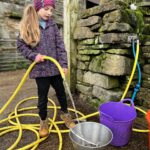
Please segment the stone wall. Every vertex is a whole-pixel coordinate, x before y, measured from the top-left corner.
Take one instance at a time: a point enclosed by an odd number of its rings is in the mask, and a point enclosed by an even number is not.
[[[119,100],[128,81],[132,68],[134,60],[133,58],[132,51],[131,42],[128,37],[132,35],[140,34],[140,40],[142,49],[139,56],[140,62],[143,72],[142,88],[138,94],[137,98],[142,102],[144,101],[145,107],[149,103],[150,98],[149,94],[145,95],[143,94],[149,93],[150,65],[149,57],[150,53],[149,49],[150,41],[150,34],[149,15],[150,11],[149,8],[143,8],[143,10],[139,10],[134,11],[129,9],[129,6],[125,3],[121,1],[111,0],[104,0],[100,5],[83,11],[80,15],[80,20],[78,20],[76,28],[74,34],[74,39],[76,39],[78,43],[77,54],[77,82],[76,87],[80,94],[83,100],[87,100],[97,109],[99,104],[106,101],[113,100]],[[133,89],[137,81],[137,75],[135,75],[134,79],[131,85],[128,95],[130,97]],[[143,14],[144,14],[145,23],[143,19]]]
[[[0,71],[15,70],[15,69],[24,68],[28,66],[28,61],[21,56],[16,49],[16,38],[18,34],[19,27],[19,23],[23,13],[23,9],[26,3],[32,3],[32,0],[0,0]],[[59,27],[62,28],[63,22],[63,16],[62,18],[63,12],[63,1],[61,0],[57,0],[56,3],[56,10],[54,16]]]
[[[20,18],[21,18],[22,10],[22,6],[14,4],[3,2],[0,1],[0,71],[11,70],[13,70],[17,68],[21,68],[27,66],[27,61],[17,52],[16,47],[16,38],[18,34]]]
[[[146,6],[148,7],[143,7],[142,13],[143,13],[144,20],[144,24],[145,24],[143,29],[143,33],[141,37],[142,41],[141,50],[141,55],[143,63],[142,66],[142,83],[140,91],[137,95],[137,99],[142,103],[144,107],[149,108],[150,108],[150,7]]]

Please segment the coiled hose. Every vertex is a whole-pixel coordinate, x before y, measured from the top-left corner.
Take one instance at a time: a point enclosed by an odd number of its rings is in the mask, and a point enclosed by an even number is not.
[[[19,114],[17,114],[23,111],[35,109],[37,108],[36,106],[32,107],[28,107],[19,109],[21,104],[27,101],[34,100],[35,100],[39,97],[32,97],[21,100],[16,106],[14,112],[13,112],[6,118],[2,120],[0,120],[0,124],[4,123],[8,121],[11,125],[6,127],[1,127],[0,130],[0,136],[2,136],[10,132],[17,131],[19,131],[18,136],[16,140],[8,149],[8,150],[12,150],[16,148],[18,144],[21,139],[23,130],[27,130],[31,131],[35,133],[37,138],[36,141],[33,142],[21,148],[18,149],[20,150],[24,150],[31,149],[33,150],[37,148],[39,144],[40,143],[46,139],[47,138],[40,138],[39,135],[38,131],[39,129],[39,124],[21,124],[19,118],[24,117],[38,117],[38,115],[33,113]],[[61,108],[59,107],[57,107],[54,102],[50,99],[48,99],[52,106],[48,106],[48,109],[53,109],[54,113],[53,117],[52,119],[48,118],[50,124],[49,131],[51,133],[57,133],[59,138],[59,144],[58,149],[61,150],[62,148],[62,133],[66,133],[70,131],[68,130],[60,130],[58,126],[60,124],[65,123],[62,121],[56,121],[57,110]],[[28,69],[22,79],[18,86],[12,95],[2,108],[0,110],[0,116],[10,104],[13,100],[25,82],[28,75],[36,63],[34,62],[33,62]],[[54,63],[58,68],[64,81],[65,81],[65,76],[61,67],[57,61],[51,57],[45,56],[44,59],[46,59]],[[99,114],[99,112],[96,112],[85,116],[85,115],[78,111],[73,109],[69,108],[69,111],[75,112],[79,114],[80,116],[79,120],[82,120]],[[15,122],[11,119],[16,119],[16,122]],[[53,126],[55,129],[56,130],[52,129]]]
[[[40,142],[44,141],[47,138],[40,138],[37,130],[39,130],[39,124],[21,124],[19,120],[20,117],[26,117],[26,116],[30,117],[35,116],[33,117],[38,117],[38,115],[36,114],[30,113],[22,114],[18,114],[18,112],[21,112],[27,110],[35,109],[37,108],[36,106],[32,107],[28,107],[19,109],[19,106],[23,103],[30,100],[34,100],[38,98],[36,97],[32,97],[24,99],[17,104],[15,108],[15,111],[10,114],[9,114],[8,118],[6,118],[2,120],[0,120],[0,124],[4,123],[7,121],[12,125],[10,126],[0,128],[0,136],[13,131],[19,131],[18,136],[16,140],[8,149],[9,150],[13,150],[18,144],[22,136],[22,131],[25,130],[29,130],[35,133],[37,138],[37,140],[19,149],[22,150],[31,149],[33,150],[37,148]],[[48,109],[52,109],[54,110],[54,114],[52,119],[49,118],[50,125],[49,130],[50,133],[57,133],[59,138],[59,144],[58,149],[61,150],[62,148],[62,133],[66,133],[70,131],[68,130],[60,130],[58,126],[58,125],[64,123],[61,121],[56,121],[57,109],[60,109],[60,107],[57,107],[54,102],[50,99],[49,98],[49,102],[53,105],[52,106],[48,106]],[[34,62],[33,62],[28,69],[22,79],[18,86],[10,98],[6,103],[0,110],[0,114],[1,116],[4,111],[13,100],[14,98],[17,94],[26,80],[27,77],[29,73],[32,69],[36,63]],[[135,59],[133,67],[129,81],[122,96],[121,100],[124,99],[127,93],[133,78],[135,72],[138,59],[139,51],[139,40],[137,40],[136,52]],[[72,109],[69,108],[69,111],[72,111],[78,113],[80,116],[79,120],[85,119],[96,115],[99,115],[99,112],[96,112],[85,116],[85,115],[80,112],[76,110]],[[63,79],[64,80],[65,80],[65,76],[60,65],[59,64],[56,60],[50,57],[46,56],[43,58],[52,61],[58,68],[60,72]],[[149,130],[145,130],[133,129],[133,131],[140,132],[149,132]],[[136,108],[137,110],[145,114],[146,116],[146,112],[143,110],[137,107]],[[16,122],[12,121],[12,119],[16,119]],[[133,99],[136,96],[135,93],[134,96],[132,96]],[[54,128],[52,131],[52,127],[55,127],[55,131]],[[133,49],[134,48],[134,44],[132,44]]]

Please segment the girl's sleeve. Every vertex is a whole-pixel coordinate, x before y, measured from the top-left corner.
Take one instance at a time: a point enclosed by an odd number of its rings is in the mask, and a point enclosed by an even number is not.
[[[66,52],[63,40],[60,34],[60,32],[57,25],[55,23],[55,30],[56,40],[56,44],[58,55],[58,59],[60,60],[58,60],[62,68],[68,68],[67,57],[67,52]]]
[[[33,52],[31,48],[21,39],[20,40],[18,36],[17,41],[17,48],[20,53],[27,59],[32,60],[30,61],[34,61],[37,54],[38,53]]]

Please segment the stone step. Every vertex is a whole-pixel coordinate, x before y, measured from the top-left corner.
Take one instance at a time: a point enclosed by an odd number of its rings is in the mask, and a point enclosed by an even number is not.
[[[14,68],[10,67],[0,67],[0,72],[6,71],[10,71],[15,70]]]
[[[8,39],[4,38],[0,38],[0,42],[16,42],[16,39],[10,39],[6,38]]]
[[[17,47],[13,46],[15,47],[12,46],[8,47],[5,46],[6,47],[1,46],[3,47],[0,47],[1,51],[17,51]]]
[[[0,46],[1,44],[0,51],[0,72],[4,71],[8,71],[13,70],[24,68],[29,64],[29,61],[24,58],[17,50],[16,43],[16,39],[2,39],[1,37],[0,42]]]
[[[0,58],[0,64],[11,63],[15,62],[16,63],[23,62],[27,62],[29,61],[21,57],[20,58],[16,58],[8,59],[10,58],[6,59]]]
[[[19,53],[7,53],[5,54],[0,54],[0,60],[4,59],[8,59],[11,58],[9,59],[14,58],[23,58],[23,56]]]
[[[0,72],[5,71],[15,70],[18,69],[27,68],[29,66],[29,62],[25,60],[20,60],[22,61],[16,61],[12,62],[14,61],[8,63],[8,62],[3,64],[3,63],[0,62]]]
[[[12,47],[16,47],[16,39],[5,39],[1,38],[0,41],[0,47],[6,47],[4,46]]]

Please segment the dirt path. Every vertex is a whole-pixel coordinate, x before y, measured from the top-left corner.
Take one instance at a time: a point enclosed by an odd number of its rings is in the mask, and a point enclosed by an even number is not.
[[[7,72],[0,73],[0,109],[5,104],[18,85],[25,72],[25,70],[21,70],[17,71]],[[148,134],[146,133],[139,133],[133,132],[129,143],[127,146],[116,148],[118,147],[108,146],[107,145],[106,150],[120,150],[118,149],[125,150],[148,150],[147,146],[148,144]],[[23,86],[11,104],[6,110],[0,118],[4,118],[7,117],[10,112],[14,111],[14,108],[19,101],[25,98],[32,96],[36,96],[36,86],[34,80],[27,79],[26,83]],[[58,138],[57,134],[52,133],[48,138],[48,139],[41,143],[37,149],[40,150],[57,150],[58,148]],[[19,132],[15,131],[4,135],[4,136],[0,137],[0,150],[5,150],[7,149],[13,144],[17,137],[17,133]],[[75,96],[74,95],[75,102],[77,109],[85,114],[89,114],[95,112],[90,105],[87,104]],[[28,144],[37,139],[36,138],[34,134],[35,133],[26,130],[24,132],[23,130],[23,135],[21,140],[18,146],[18,148]],[[63,135],[63,149],[61,150],[73,150],[73,148],[72,144],[68,135],[68,133],[64,134]],[[147,127],[146,121],[143,116],[142,118],[137,118],[135,123],[134,126],[138,128],[146,129]],[[39,122],[38,118],[32,117],[28,118],[21,118],[21,123],[39,123]],[[53,91],[52,87],[49,93],[49,97],[58,105],[58,103],[56,99],[54,89]],[[36,106],[36,100],[34,101],[30,101],[24,104],[23,107],[26,106]],[[88,121],[92,121],[99,122],[98,116],[94,116],[96,117],[90,118],[89,117]],[[61,125],[60,127],[61,129],[65,129],[65,125]],[[1,126],[6,126],[9,124],[7,123],[0,125]],[[32,112],[36,112],[37,114],[37,110],[33,110]],[[48,115],[52,115],[50,111]],[[71,108],[71,105],[69,101],[69,105]],[[59,116],[56,117],[59,119]]]

